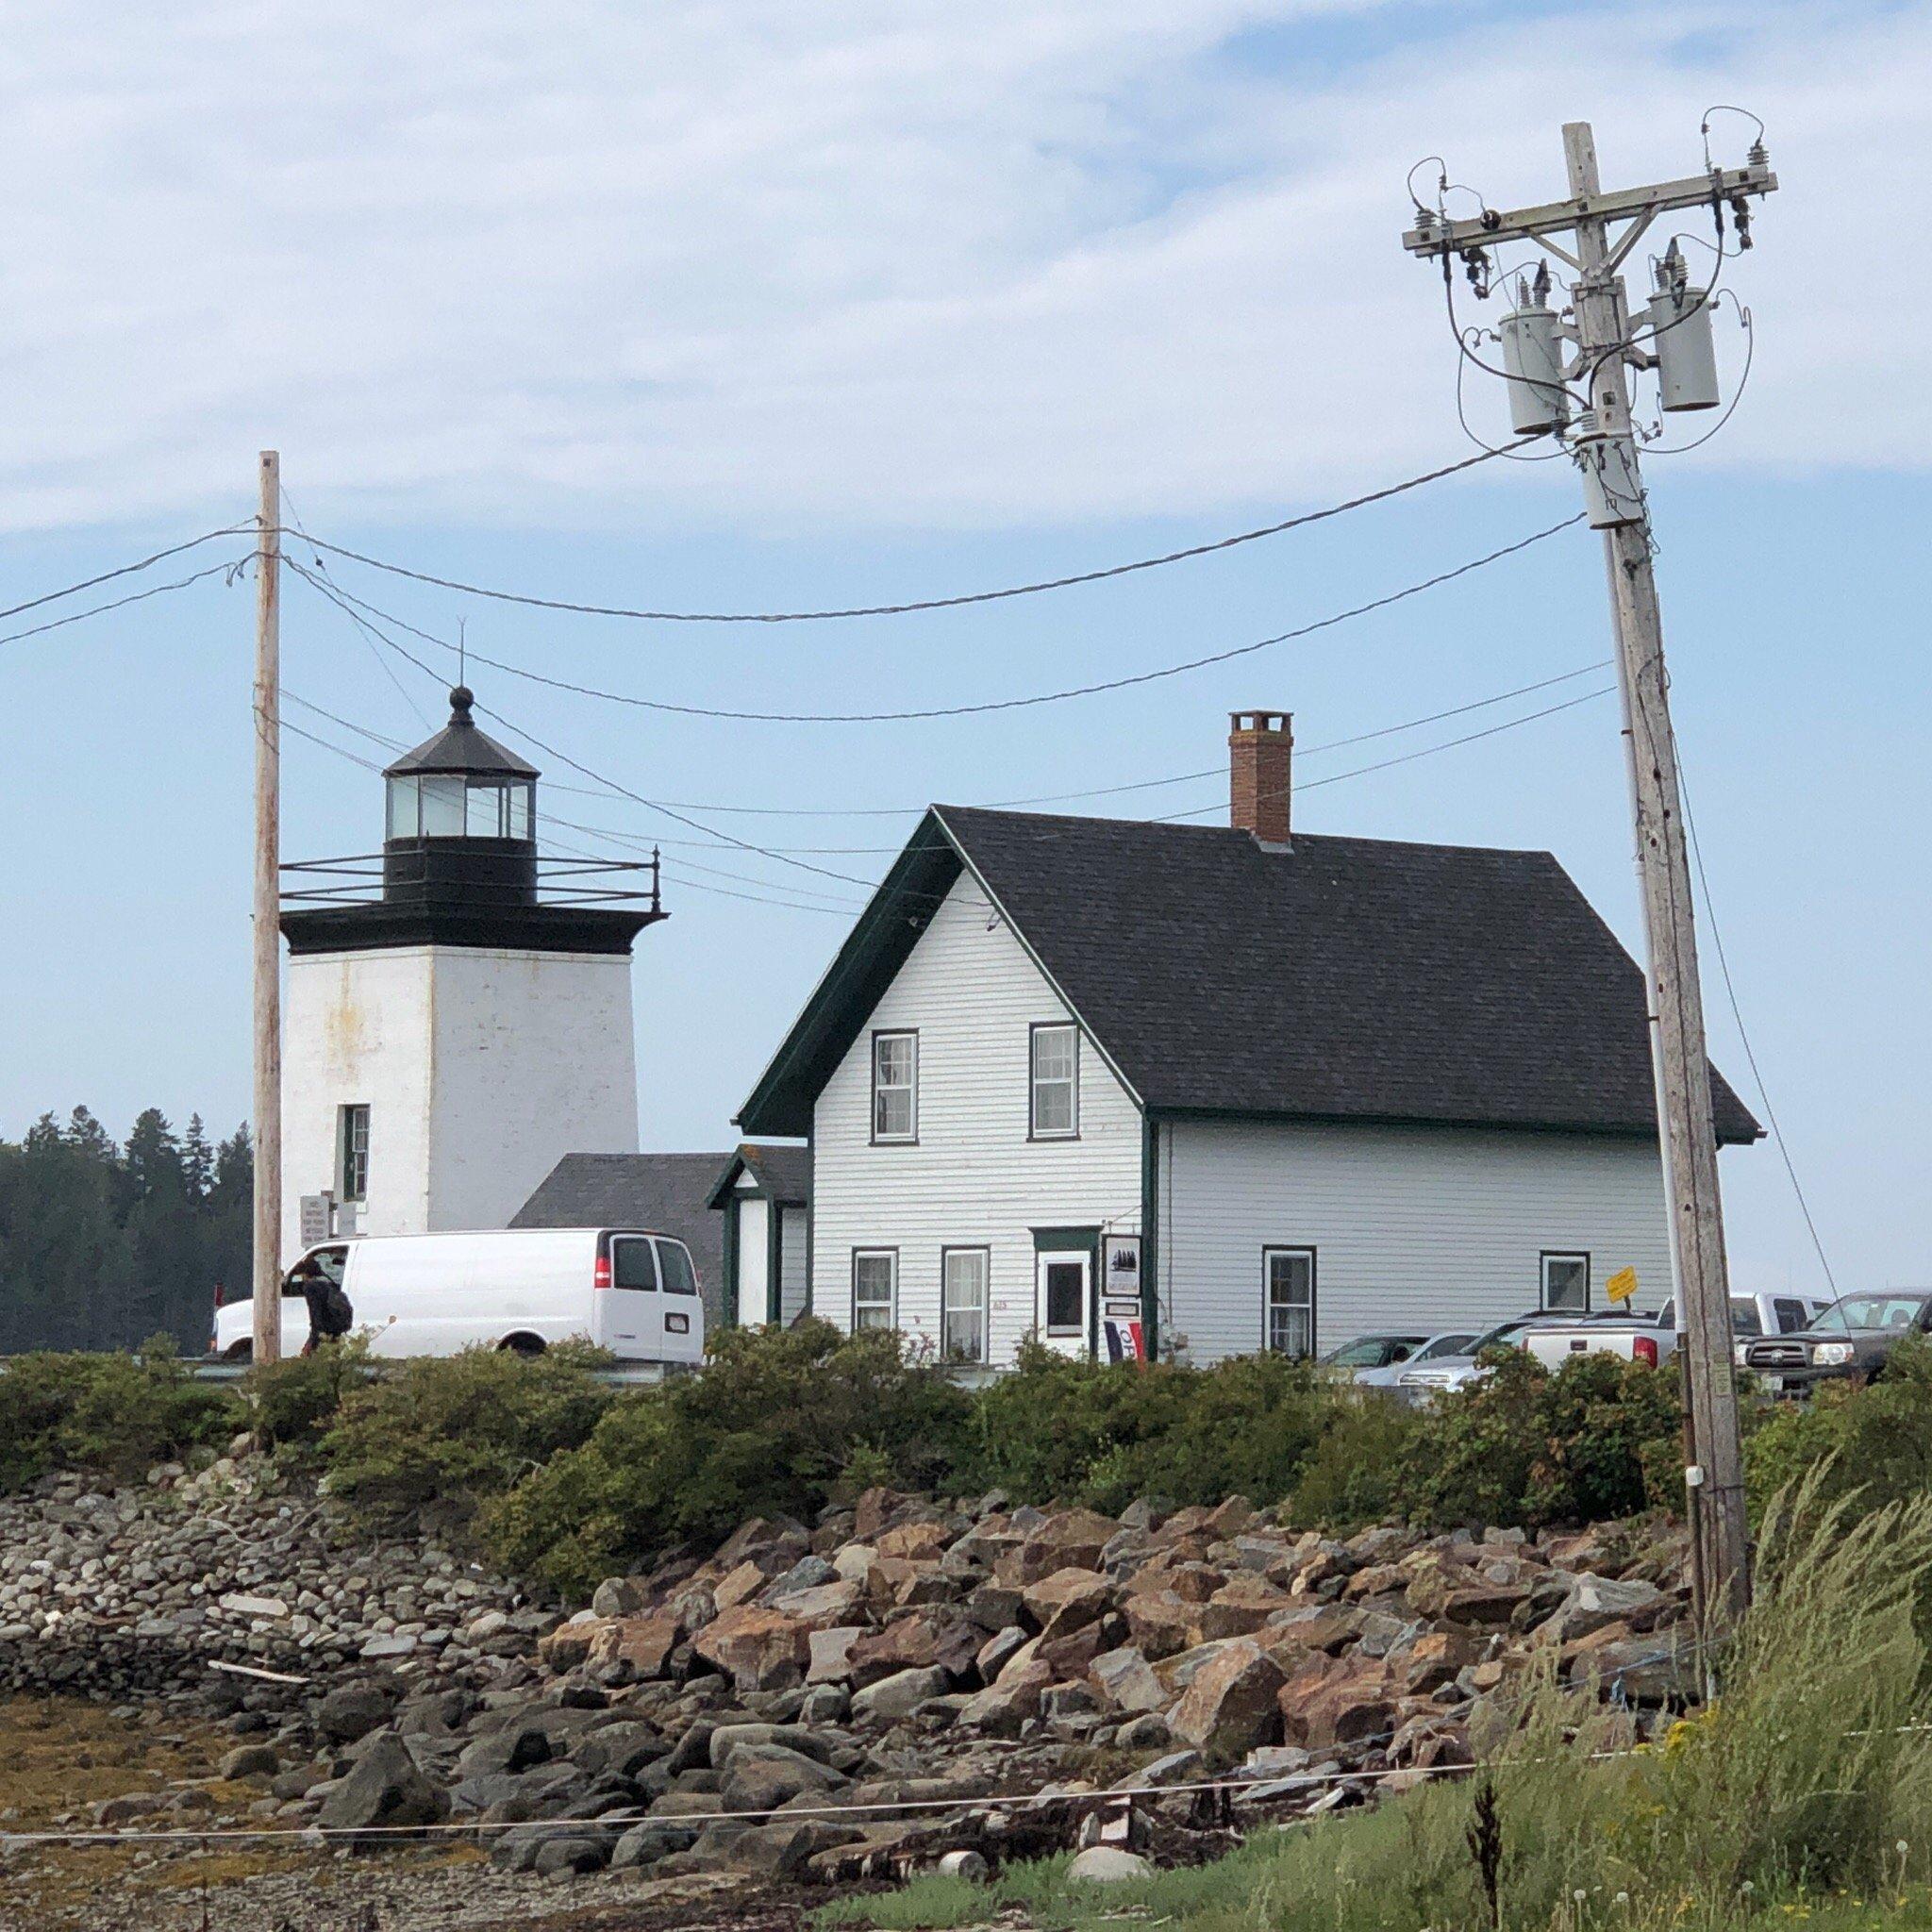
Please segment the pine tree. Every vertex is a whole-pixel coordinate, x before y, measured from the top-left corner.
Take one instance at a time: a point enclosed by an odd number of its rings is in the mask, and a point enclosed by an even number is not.
[[[207,1202],[214,1178],[214,1151],[207,1139],[202,1117],[196,1112],[192,1114],[181,1146],[181,1167],[184,1185],[191,1200],[198,1206]]]

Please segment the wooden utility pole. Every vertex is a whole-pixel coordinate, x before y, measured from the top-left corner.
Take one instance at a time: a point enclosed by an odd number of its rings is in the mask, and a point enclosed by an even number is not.
[[[254,691],[255,762],[253,920],[254,1223],[253,1227],[253,1350],[257,1364],[274,1363],[281,1357],[280,1251],[282,1211],[279,891],[279,632],[280,498],[278,452],[263,451],[259,458],[259,547],[258,552],[257,649]]]
[[[1479,264],[1498,243],[1528,239],[1574,272],[1570,336],[1578,355],[1561,377],[1582,387],[1585,416],[1574,444],[1593,525],[1602,529],[1611,599],[1648,961],[1649,1016],[1674,1274],[1686,1362],[1692,1444],[1687,1468],[1698,1549],[1699,1616],[1721,1629],[1741,1613],[1748,1598],[1747,1529],[1712,1099],[1693,924],[1690,875],[1668,695],[1647,502],[1642,497],[1626,370],[1656,361],[1633,339],[1621,266],[1656,215],[1670,209],[1730,208],[1740,245],[1748,246],[1744,199],[1777,187],[1760,143],[1746,166],[1637,190],[1602,192],[1591,128],[1580,122],[1563,127],[1569,200],[1451,222],[1424,209],[1404,242],[1413,253]],[[1613,240],[1610,222],[1626,224]]]

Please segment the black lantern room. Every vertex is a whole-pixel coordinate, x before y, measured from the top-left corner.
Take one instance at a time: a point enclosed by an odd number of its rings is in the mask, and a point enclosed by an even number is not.
[[[295,954],[433,943],[600,953],[627,952],[639,929],[661,917],[656,857],[643,863],[541,858],[537,846],[537,769],[491,737],[475,723],[473,692],[461,685],[451,691],[448,725],[386,769],[385,836],[377,870],[375,857],[289,864],[282,929]]]

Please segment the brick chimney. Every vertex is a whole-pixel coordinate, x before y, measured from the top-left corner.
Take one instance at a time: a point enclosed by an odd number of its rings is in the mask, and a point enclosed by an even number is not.
[[[1263,846],[1285,848],[1290,844],[1290,793],[1292,741],[1291,714],[1282,711],[1254,710],[1230,713],[1231,824],[1249,833]]]

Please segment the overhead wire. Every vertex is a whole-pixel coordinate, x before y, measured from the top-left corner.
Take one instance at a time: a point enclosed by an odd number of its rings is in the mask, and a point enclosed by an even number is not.
[[[1159,681],[1240,658],[1374,613],[1509,558],[1584,521],[1584,512],[1577,512],[1515,541],[1377,598],[1272,636],[1169,665],[1075,687],[967,704],[866,712],[778,712],[691,705],[605,689],[541,673],[468,649],[467,657],[514,676],[572,694],[658,712],[730,721],[804,724],[845,724],[915,722],[1004,712],[1099,695]],[[358,608],[453,652],[459,647],[420,630],[341,587],[330,574],[322,574],[332,589]],[[317,580],[303,565],[285,558],[291,567]]]
[[[231,582],[250,559],[245,556],[213,564],[179,579],[143,589],[92,607],[0,636],[0,644],[9,643],[43,634],[142,601],[182,590],[215,575],[227,574]]]
[[[138,560],[89,577],[68,586],[0,609],[0,622],[12,617],[112,580],[145,570],[167,558],[186,552],[221,537],[257,531],[257,523],[252,519],[247,522],[216,528],[176,544],[162,549]]]
[[[1491,458],[1486,451],[1331,505],[1224,537],[1124,563],[990,590],[901,602],[824,608],[765,611],[704,611],[597,605],[486,587],[421,571],[308,536],[303,540],[330,554],[405,578],[468,595],[574,614],[663,623],[772,624],[829,621],[900,615],[983,604],[1082,586],[1214,554],[1314,525],[1395,497],[1471,469]]]

